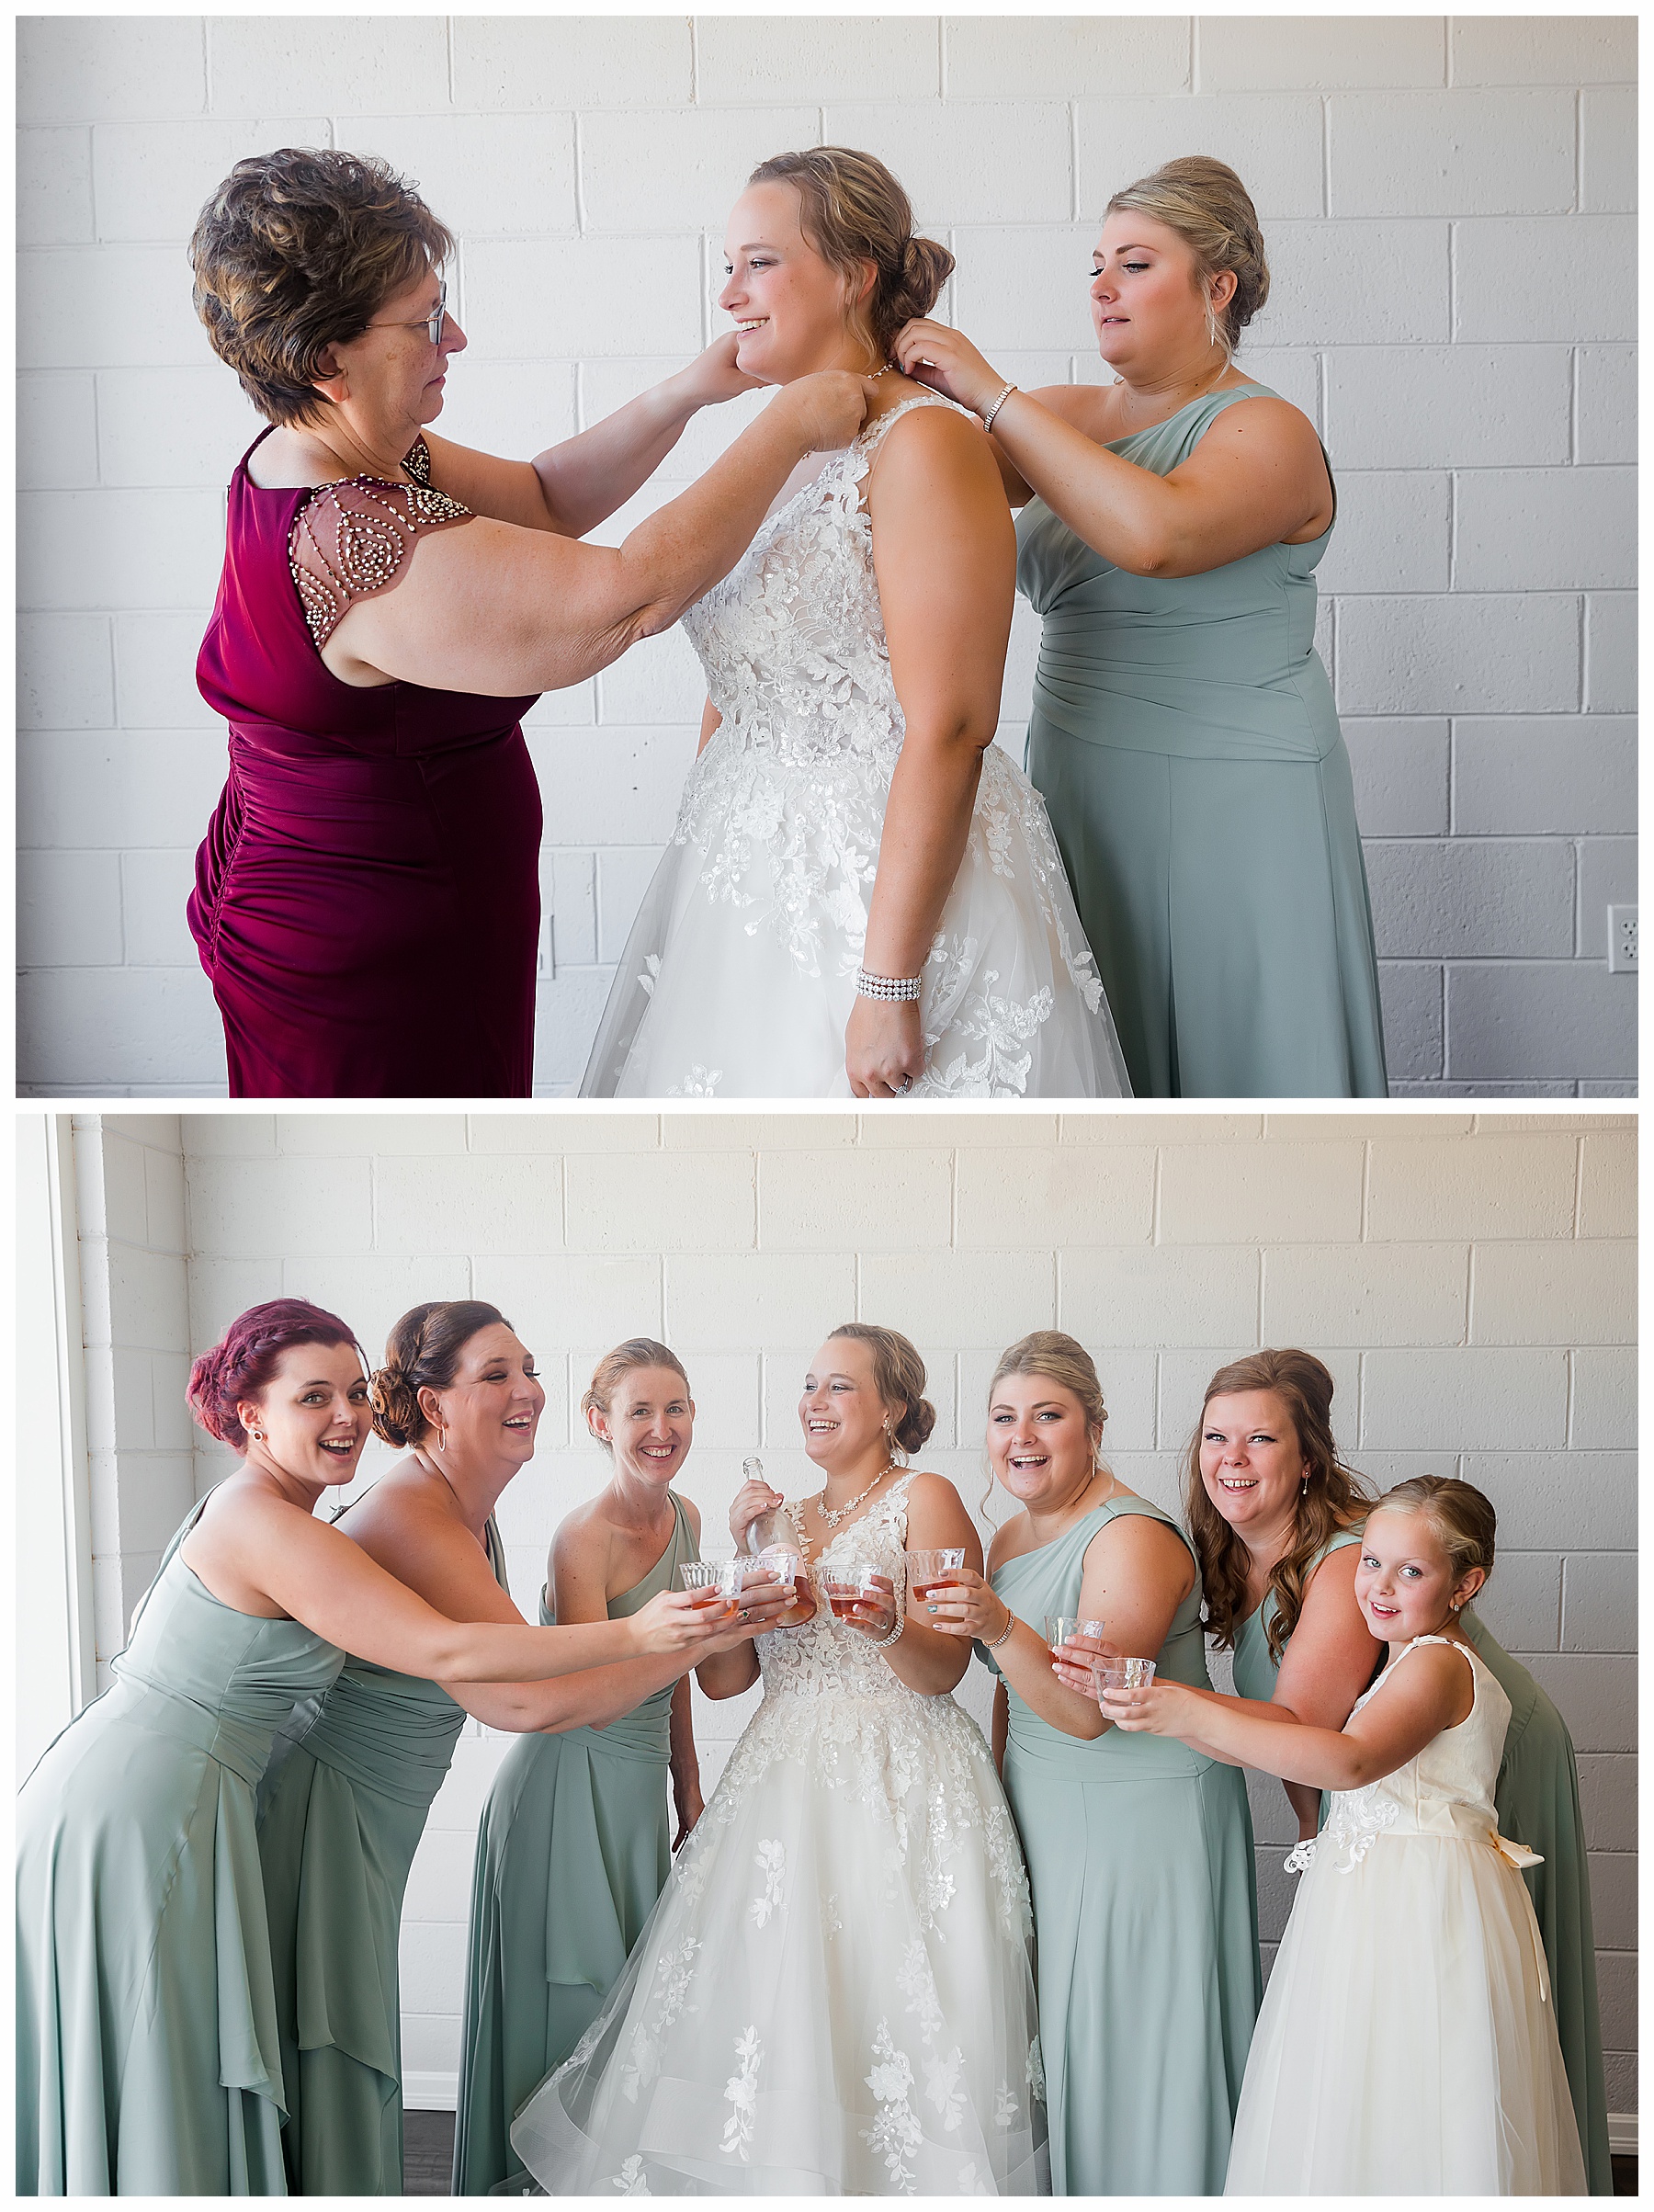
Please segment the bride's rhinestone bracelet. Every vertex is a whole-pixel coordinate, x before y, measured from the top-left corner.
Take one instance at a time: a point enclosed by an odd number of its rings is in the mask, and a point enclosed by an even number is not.
[[[903,978],[889,978],[873,975],[858,969],[855,983],[857,993],[873,999],[889,1001],[918,1001],[922,994],[922,977]]]
[[[985,430],[991,429],[993,420],[1007,398],[1019,388],[1008,381],[981,419]]]

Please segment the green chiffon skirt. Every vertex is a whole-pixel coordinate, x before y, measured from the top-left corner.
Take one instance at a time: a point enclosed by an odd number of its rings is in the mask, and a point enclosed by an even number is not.
[[[588,1729],[520,1738],[503,1761],[483,1811],[474,1868],[453,2181],[455,2195],[538,2190],[510,2145],[509,2126],[522,2102],[570,2053],[596,2015],[660,1894],[671,1868],[664,1731],[650,1719],[629,1729],[630,1716],[600,1731]]]
[[[1081,1775],[1081,1761],[1018,1748],[1008,1745],[1003,1779],[1026,1857],[1036,1922],[1040,2044],[1046,2076],[1053,2195],[1221,2195],[1232,2127],[1261,1993],[1252,1832],[1242,1772],[1156,1743],[1165,1772]]]
[[[193,1742],[178,1702],[119,1681],[52,1744],[28,1780],[18,1807],[16,2150],[18,2195],[283,2195],[282,2091],[251,1780],[212,1754],[212,1716]]]
[[[1591,2195],[1614,2194],[1609,2140],[1586,1843],[1573,1745],[1562,1717],[1528,1671],[1501,1648],[1473,1611],[1465,1612],[1461,1626],[1512,1701],[1512,1714],[1495,1793],[1500,1832],[1542,1855],[1543,1865],[1524,1871],[1540,1928],[1549,1972],[1555,2019],[1574,2103]]]
[[[258,1842],[266,1871],[271,1952],[289,2117],[285,2139],[289,2191],[305,2195],[400,2195],[403,2189],[398,1948],[403,1891],[429,1808],[399,1802],[321,1763],[300,1744],[289,1751],[261,1821]]]

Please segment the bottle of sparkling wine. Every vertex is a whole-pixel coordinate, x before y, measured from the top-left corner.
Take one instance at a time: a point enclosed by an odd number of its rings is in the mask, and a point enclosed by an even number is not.
[[[759,1514],[748,1525],[744,1540],[750,1556],[768,1556],[767,1563],[773,1566],[778,1579],[793,1583],[794,1602],[777,1626],[799,1625],[814,1615],[815,1604],[799,1531],[784,1503]],[[762,1461],[756,1455],[743,1460],[742,1476],[746,1481],[765,1481]]]
[[[768,1550],[787,1553],[794,1557],[801,1557],[802,1548],[796,1526],[783,1504],[759,1514],[748,1526],[745,1537],[746,1548],[754,1556]],[[762,1459],[751,1455],[742,1463],[743,1480],[763,1482],[765,1479]]]

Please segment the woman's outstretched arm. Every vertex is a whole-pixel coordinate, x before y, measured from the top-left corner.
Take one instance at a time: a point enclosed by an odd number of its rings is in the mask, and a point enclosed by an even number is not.
[[[619,548],[594,547],[481,516],[419,539],[395,587],[354,602],[327,640],[322,655],[332,672],[346,684],[369,686],[388,679],[502,698],[572,685],[609,665],[638,640],[660,633],[737,563],[776,493],[804,455],[844,447],[856,433],[866,403],[863,380],[831,370],[801,379],[783,390],[703,477],[630,532]]]
[[[874,557],[894,683],[906,730],[888,802],[862,963],[870,974],[904,979],[921,974],[965,849],[984,751],[995,734],[1014,592],[1015,536],[992,455],[979,431],[948,410],[917,408],[888,434],[867,487]],[[918,1003],[857,999],[847,1028],[846,1068],[855,1095],[885,1095],[923,1071]]]
[[[1280,398],[1252,398],[1226,409],[1204,434],[1190,457],[1163,478],[1110,451],[1043,401],[1052,397],[1013,390],[992,415],[991,437],[1011,470],[1088,545],[1127,573],[1169,577],[1203,573],[1274,543],[1304,539],[1331,524],[1334,501],[1326,464],[1313,426],[1298,409]],[[897,360],[909,373],[980,414],[993,407],[1005,382],[963,334],[925,319],[904,325],[894,345]]]
[[[532,461],[517,462],[478,452],[426,432],[432,483],[481,515],[567,538],[580,539],[623,505],[661,466],[693,415],[702,408],[760,388],[735,367],[736,333],[727,333],[682,370],[654,385],[591,427],[539,453]]]

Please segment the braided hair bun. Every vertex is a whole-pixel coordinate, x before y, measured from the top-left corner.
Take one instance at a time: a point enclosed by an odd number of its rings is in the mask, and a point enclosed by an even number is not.
[[[301,1299],[280,1299],[248,1309],[232,1322],[221,1340],[194,1361],[185,1395],[195,1421],[210,1435],[244,1455],[249,1440],[237,1411],[239,1404],[258,1401],[276,1375],[283,1354],[290,1347],[307,1344],[356,1346],[356,1334],[340,1318]]]

